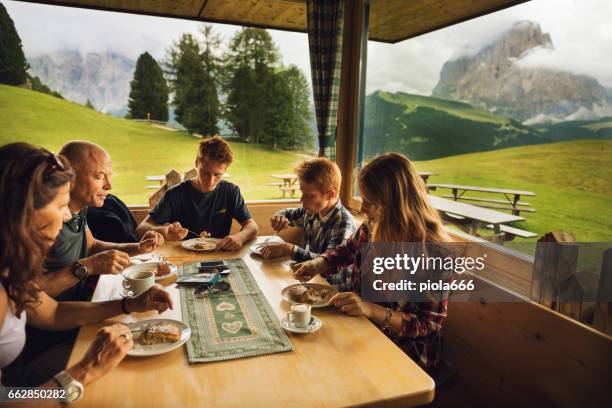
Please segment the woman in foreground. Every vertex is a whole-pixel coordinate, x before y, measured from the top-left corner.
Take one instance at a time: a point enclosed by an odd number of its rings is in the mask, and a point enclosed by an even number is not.
[[[101,302],[57,302],[39,289],[36,284],[36,279],[42,271],[44,257],[60,231],[63,221],[71,217],[68,207],[70,187],[74,174],[66,160],[40,148],[24,143],[13,143],[0,148],[0,370],[10,364],[21,352],[25,343],[25,321],[36,327],[48,330],[66,330],[93,323],[124,313],[157,310],[161,313],[173,304],[169,295],[155,286],[136,298]],[[74,402],[81,397],[87,385],[105,375],[121,361],[133,345],[131,333],[126,325],[116,324],[101,329],[81,360],[45,383],[40,387],[60,391],[57,395],[64,394],[67,402]],[[38,400],[36,406],[59,406],[59,401],[42,402]],[[24,407],[22,402],[15,406]]]

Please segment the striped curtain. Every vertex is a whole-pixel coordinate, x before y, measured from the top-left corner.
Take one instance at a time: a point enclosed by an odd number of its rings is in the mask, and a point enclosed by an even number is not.
[[[308,16],[307,21],[313,92],[317,123],[319,146],[319,155],[335,160],[335,145],[337,122],[337,114],[339,95],[344,21],[344,0],[307,0],[307,6]]]

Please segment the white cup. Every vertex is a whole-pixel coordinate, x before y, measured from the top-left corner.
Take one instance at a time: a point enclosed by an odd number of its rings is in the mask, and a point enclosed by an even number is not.
[[[135,296],[144,292],[151,287],[155,285],[155,276],[153,272],[149,271],[135,270],[124,273],[124,279],[122,283],[126,293],[132,292],[130,295]]]
[[[291,312],[287,313],[287,320],[291,323],[296,327],[301,328],[307,327],[309,325],[311,318],[311,305],[298,303],[291,306]]]

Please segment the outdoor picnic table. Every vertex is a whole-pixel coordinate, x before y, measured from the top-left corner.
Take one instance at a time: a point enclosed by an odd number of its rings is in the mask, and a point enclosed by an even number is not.
[[[533,212],[533,208],[520,207],[529,205],[529,203],[519,201],[522,196],[535,196],[535,192],[509,189],[473,186],[454,184],[446,184],[429,184],[428,187],[431,190],[435,190],[438,188],[450,189],[452,192],[452,197],[455,202],[461,199],[473,201],[479,201],[487,203],[502,204],[506,204],[511,207],[497,206],[488,206],[490,208],[511,210],[513,215],[519,215],[521,211],[528,211]],[[490,199],[482,197],[463,196],[467,191],[477,192],[501,194],[505,197],[505,200]],[[486,205],[480,205],[476,205],[487,207]]]
[[[270,177],[282,180],[283,184],[287,186],[290,186],[294,184],[297,180],[297,175],[293,174],[274,174]]]
[[[277,179],[282,180],[282,182],[270,183],[270,185],[278,186],[282,193],[284,199],[288,191],[293,199],[296,190],[300,187],[296,185],[297,175],[293,174],[274,174],[270,177]]]
[[[405,407],[425,404],[433,400],[435,384],[433,380],[411,359],[365,317],[351,317],[332,307],[313,309],[313,314],[324,322],[322,328],[313,334],[288,334],[294,351],[215,362],[189,364],[184,346],[165,354],[151,357],[127,357],[107,375],[87,387],[83,399],[75,405],[85,407],[122,407],[159,406],[169,407],[194,406],[237,407],[246,405],[256,407],[291,407],[314,406],[320,407],[365,406]],[[240,250],[233,252],[192,252],[180,247],[179,242],[166,242],[156,252],[178,265],[195,261],[239,258],[244,262],[270,306],[275,319],[284,317],[289,310],[289,304],[281,298],[281,289],[298,282],[292,278],[289,260],[264,260],[249,253],[249,242]],[[118,316],[105,323],[120,322],[127,323],[149,319],[166,318],[183,321],[179,291],[173,284],[175,276],[159,281],[173,298],[175,308],[159,315],[155,312]],[[92,302],[120,298],[122,275],[101,275]],[[93,340],[96,332],[104,324],[92,324],[81,328],[67,366],[78,362]]]
[[[429,200],[436,210],[461,217],[468,223],[470,233],[474,233],[478,227],[483,226],[492,225],[495,233],[500,235],[502,224],[518,221],[524,221],[524,217],[504,213],[464,203],[454,201],[432,195],[428,195]]]
[[[423,179],[423,180],[427,185],[428,179],[429,177],[438,175],[438,173],[430,171],[418,171],[419,176]]]

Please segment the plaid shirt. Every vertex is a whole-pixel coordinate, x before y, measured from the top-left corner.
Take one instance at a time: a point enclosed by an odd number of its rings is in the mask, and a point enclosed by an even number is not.
[[[426,368],[432,368],[438,365],[442,357],[442,326],[447,315],[448,293],[443,293],[443,301],[418,302],[375,303],[402,312],[403,321],[401,333],[387,333],[390,338],[405,352],[414,360]],[[329,267],[328,271],[322,275],[327,278],[333,275],[338,268],[347,266],[351,268],[353,288],[351,289],[359,295],[361,291],[360,278],[361,255],[360,250],[363,245],[370,242],[369,228],[364,222],[348,240],[345,244],[329,250],[322,255],[327,260]]]
[[[281,215],[287,218],[292,226],[303,228],[304,232],[304,248],[295,245],[292,256],[293,260],[301,262],[313,259],[319,256],[326,251],[341,245],[354,233],[356,226],[355,220],[348,210],[338,201],[334,208],[325,216],[322,218],[318,214],[310,214],[305,211],[303,207],[282,210],[276,214]],[[328,278],[328,282],[337,289],[341,291],[345,291],[352,286],[350,281],[352,273],[350,269],[346,268],[340,270],[337,274],[332,275]]]

